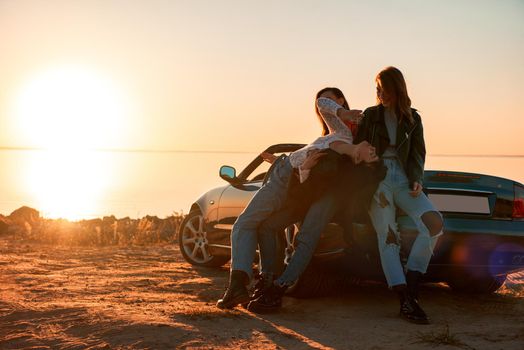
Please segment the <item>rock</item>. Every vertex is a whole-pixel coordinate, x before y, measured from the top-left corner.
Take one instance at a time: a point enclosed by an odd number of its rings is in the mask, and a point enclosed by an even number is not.
[[[2,215],[0,215],[0,235],[7,234],[9,229],[9,219]]]
[[[17,209],[11,213],[8,217],[13,224],[23,225],[27,222],[32,226],[36,223],[40,221],[40,217],[39,212],[35,209],[25,206],[20,207],[22,208]]]

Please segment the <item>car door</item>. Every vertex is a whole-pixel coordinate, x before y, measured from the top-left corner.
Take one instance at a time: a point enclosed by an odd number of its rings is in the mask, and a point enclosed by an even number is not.
[[[217,228],[230,230],[236,219],[248,204],[251,199],[260,188],[264,177],[270,166],[270,164],[266,162],[262,162],[250,175],[245,183],[237,185],[230,185],[223,193],[219,201],[218,214],[218,223]]]

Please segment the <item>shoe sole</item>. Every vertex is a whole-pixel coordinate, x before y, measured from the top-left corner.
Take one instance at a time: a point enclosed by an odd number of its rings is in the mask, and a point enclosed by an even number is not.
[[[217,302],[216,306],[221,309],[232,309],[238,305],[247,304],[250,302],[250,297],[247,295],[243,296],[240,296],[226,303],[222,302]]]
[[[431,323],[429,319],[424,320],[422,319],[419,320],[410,318],[402,315],[401,313],[400,317],[405,320],[411,323],[423,325],[428,325]]]
[[[279,312],[277,311],[281,310],[281,306],[275,307],[262,307],[259,305],[254,304],[253,306],[251,302],[250,302],[247,307],[247,310],[255,313],[262,314],[269,314]]]

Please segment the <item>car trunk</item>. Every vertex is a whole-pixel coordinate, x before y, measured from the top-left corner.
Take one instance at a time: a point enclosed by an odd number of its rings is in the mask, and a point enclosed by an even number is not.
[[[505,179],[487,175],[458,172],[436,171],[425,171],[424,191],[436,207],[443,214],[445,223],[444,235],[439,241],[432,259],[430,269],[435,273],[447,274],[450,269],[468,269],[472,273],[488,273],[492,275],[500,275],[524,269],[524,220],[513,218],[515,182]],[[398,218],[403,238],[403,249],[407,254],[417,234],[413,221],[400,212]]]

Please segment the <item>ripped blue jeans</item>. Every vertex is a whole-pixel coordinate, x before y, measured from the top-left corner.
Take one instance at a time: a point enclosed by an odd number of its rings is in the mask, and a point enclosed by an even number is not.
[[[395,158],[384,159],[384,163],[388,169],[386,177],[379,185],[372,201],[369,212],[373,225],[378,236],[378,243],[382,267],[389,287],[406,283],[405,274],[400,258],[400,236],[396,220],[396,207],[402,209],[414,222],[419,232],[413,244],[405,267],[409,270],[425,273],[431,259],[435,245],[442,232],[436,235],[431,236],[429,230],[422,220],[422,214],[433,211],[439,213],[424,193],[416,197],[410,195],[409,181],[399,161]]]

